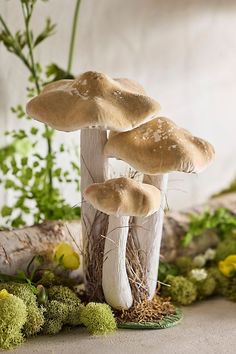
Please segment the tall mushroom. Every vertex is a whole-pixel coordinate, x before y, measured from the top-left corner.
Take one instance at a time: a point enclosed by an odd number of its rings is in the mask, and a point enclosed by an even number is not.
[[[162,230],[164,202],[168,173],[176,171],[191,173],[197,173],[205,169],[212,160],[214,156],[214,149],[209,143],[199,138],[193,136],[187,131],[179,127],[169,119],[160,117],[144,124],[130,131],[122,133],[112,134],[105,146],[104,152],[106,157],[114,157],[127,162],[134,168],[144,174],[144,181],[160,188],[162,192],[161,208],[155,213],[148,217],[144,218],[137,217],[133,220],[136,227],[131,228],[131,233],[137,237],[139,244],[137,251],[141,252],[143,256],[143,267],[146,275],[145,279],[149,298],[151,299],[154,295],[156,287],[159,261],[160,246]]]
[[[146,95],[140,85],[131,80],[123,79],[112,79],[104,74],[90,71],[80,75],[76,80],[61,80],[47,85],[39,95],[31,100],[27,105],[27,112],[29,116],[58,130],[69,132],[81,129],[81,187],[82,193],[91,183],[104,182],[107,175],[107,162],[102,152],[107,140],[107,129],[123,132],[138,126],[150,120],[156,115],[160,108],[159,103]],[[82,230],[85,254],[84,259],[84,269],[88,296],[94,300],[103,300],[102,285],[102,264],[103,252],[101,238],[106,232],[108,224],[108,216],[97,210],[87,203],[82,203]],[[96,247],[100,241],[101,247]]]
[[[109,224],[105,241],[102,276],[102,283],[104,295],[106,300],[113,308],[120,309],[127,309],[131,307],[133,302],[133,297],[126,269],[126,246],[129,230],[129,216],[145,217],[153,214],[160,208],[160,191],[156,188],[148,184],[141,183],[128,178],[121,177],[109,180],[103,183],[97,183],[93,184],[86,189],[84,193],[84,198],[93,205],[93,207],[109,215]]]

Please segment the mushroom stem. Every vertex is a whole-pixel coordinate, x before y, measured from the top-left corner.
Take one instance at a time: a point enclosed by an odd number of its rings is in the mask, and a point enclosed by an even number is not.
[[[105,245],[103,262],[102,285],[105,298],[108,304],[117,309],[127,309],[131,307],[133,302],[133,298],[126,269],[126,247],[129,229],[129,216],[123,216],[119,217],[110,215],[109,218],[109,223],[108,230],[105,241]]]
[[[97,300],[102,300],[103,296],[102,289],[102,263],[104,240],[102,237],[105,233],[107,225],[108,219],[107,215],[99,212],[90,205],[82,200],[81,209],[82,230],[83,240],[84,259],[83,263],[87,295],[90,299]],[[84,191],[91,183],[104,182],[108,169],[107,160],[104,156],[103,151],[104,146],[107,140],[107,132],[94,128],[92,129],[86,128],[81,130],[80,146],[81,162],[81,195]],[[95,259],[100,264],[95,264]],[[98,251],[98,244],[101,245]],[[101,252],[102,254],[96,254]]]
[[[159,210],[150,216],[143,218],[134,218],[134,223],[137,227],[133,228],[137,238],[140,249],[139,251],[142,256],[142,260],[145,280],[145,284],[147,288],[148,294],[148,298],[152,299],[155,293],[156,289],[158,273],[162,233],[164,216],[165,200],[165,196],[167,188],[168,178],[168,174],[160,174],[155,176],[148,175],[144,175],[144,183],[150,184],[160,189],[162,194],[161,199],[161,205]]]

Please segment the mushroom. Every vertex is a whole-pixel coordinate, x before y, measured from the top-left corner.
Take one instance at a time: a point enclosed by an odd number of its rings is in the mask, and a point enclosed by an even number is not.
[[[160,208],[160,191],[155,187],[151,185],[138,182],[129,178],[122,177],[109,180],[103,183],[96,183],[89,186],[84,192],[84,198],[97,209],[109,215],[109,222],[107,234],[105,241],[102,276],[102,285],[105,298],[108,303],[115,309],[127,309],[131,307],[133,302],[133,297],[126,269],[126,247],[129,229],[129,216],[134,216],[145,217],[153,214]]]
[[[114,157],[122,160],[128,163],[134,168],[144,174],[144,182],[151,184],[159,188],[162,192],[161,208],[157,212],[146,218],[138,217],[134,218],[134,223],[137,227],[132,229],[131,232],[135,233],[145,257],[144,256],[143,267],[146,273],[146,281],[150,300],[154,295],[156,286],[158,270],[161,238],[164,212],[165,193],[168,179],[168,173],[178,171],[189,173],[193,172],[197,173],[205,169],[213,159],[214,155],[214,149],[211,144],[199,138],[193,136],[187,131],[179,127],[169,119],[161,117],[155,119],[127,132],[111,134],[108,141],[105,146],[104,153],[106,157]]]
[[[107,129],[112,129],[120,132],[129,130],[152,119],[160,109],[159,103],[147,96],[141,86],[132,80],[124,79],[112,79],[104,74],[90,71],[82,74],[75,80],[62,80],[46,85],[42,92],[27,104],[27,111],[28,115],[39,121],[44,123],[55,129],[69,132],[81,129],[80,145],[81,161],[81,193],[92,183],[104,182],[108,173],[107,160],[104,156],[103,150],[107,139]],[[82,203],[82,230],[85,254],[84,263],[85,282],[88,296],[94,300],[103,300],[101,281],[95,271],[94,261],[96,254],[95,244],[100,236],[104,234],[106,220],[106,216],[87,203]],[[103,264],[99,264],[100,269]]]

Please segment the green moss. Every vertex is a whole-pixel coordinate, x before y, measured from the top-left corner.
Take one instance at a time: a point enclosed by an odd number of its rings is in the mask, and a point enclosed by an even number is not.
[[[222,289],[222,295],[229,300],[236,302],[236,277],[228,279],[228,282],[226,287]]]
[[[115,318],[110,307],[106,304],[94,303],[91,302],[86,305],[82,310],[81,315],[81,319],[82,323],[86,326],[89,332],[94,335],[104,335],[112,332],[116,330],[117,327]]]
[[[58,333],[61,329],[63,325],[63,323],[67,320],[68,314],[68,309],[67,305],[63,303],[56,300],[50,300],[44,307],[45,310],[44,313],[45,322],[42,331],[47,334],[54,334]]]
[[[16,346],[21,344],[23,341],[23,336],[21,331],[27,319],[27,309],[25,303],[19,298],[13,295],[10,295],[4,299],[0,299],[0,348],[5,349],[9,349]]]
[[[197,297],[200,301],[201,300],[210,296],[213,294],[216,288],[216,281],[213,276],[209,275],[208,275],[206,279],[199,281],[194,281],[192,282],[196,285],[197,291]]]
[[[176,266],[178,267],[179,271],[180,274],[185,275],[189,273],[194,267],[194,266],[193,262],[191,258],[187,256],[181,256],[176,259]]]
[[[43,310],[39,308],[37,302],[37,297],[33,292],[31,286],[27,284],[17,283],[0,283],[0,290],[5,288],[8,292],[22,299],[25,304],[27,308],[27,320],[24,326],[23,331],[26,337],[34,335],[40,331],[44,322]]]
[[[63,325],[64,324],[56,319],[46,319],[42,330],[42,333],[50,335],[54,335],[60,332],[62,328]]]
[[[188,305],[195,301],[197,297],[197,289],[195,285],[189,280],[182,276],[177,276],[175,277],[171,275],[168,275],[165,280],[164,282],[170,285],[170,287],[164,286],[162,288],[162,294],[165,296],[170,296],[173,301],[179,304],[184,305]]]
[[[76,295],[74,291],[67,287],[60,285],[56,286],[54,286],[48,289],[48,298],[51,300],[56,300],[65,303],[80,303],[80,300],[78,296]]]
[[[236,254],[236,237],[232,235],[233,236],[229,236],[224,240],[219,243],[216,249],[216,253],[215,260],[218,261],[223,260],[228,256],[234,254]]]
[[[62,286],[54,286],[48,289],[48,296],[49,300],[47,304],[44,306],[45,310],[44,314],[45,320],[45,324],[43,328],[43,332],[49,334],[54,334],[61,330],[62,326],[66,324],[72,326],[76,326],[82,323],[80,318],[82,306],[78,297],[72,290],[66,287]]]

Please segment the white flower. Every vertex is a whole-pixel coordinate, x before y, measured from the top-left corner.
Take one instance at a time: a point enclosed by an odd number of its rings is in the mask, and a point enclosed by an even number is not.
[[[207,278],[207,273],[205,269],[192,269],[190,273],[193,279],[198,280],[196,281],[201,281]]]
[[[211,260],[215,259],[215,257],[216,251],[214,249],[208,248],[204,255],[204,256],[206,260]]]

